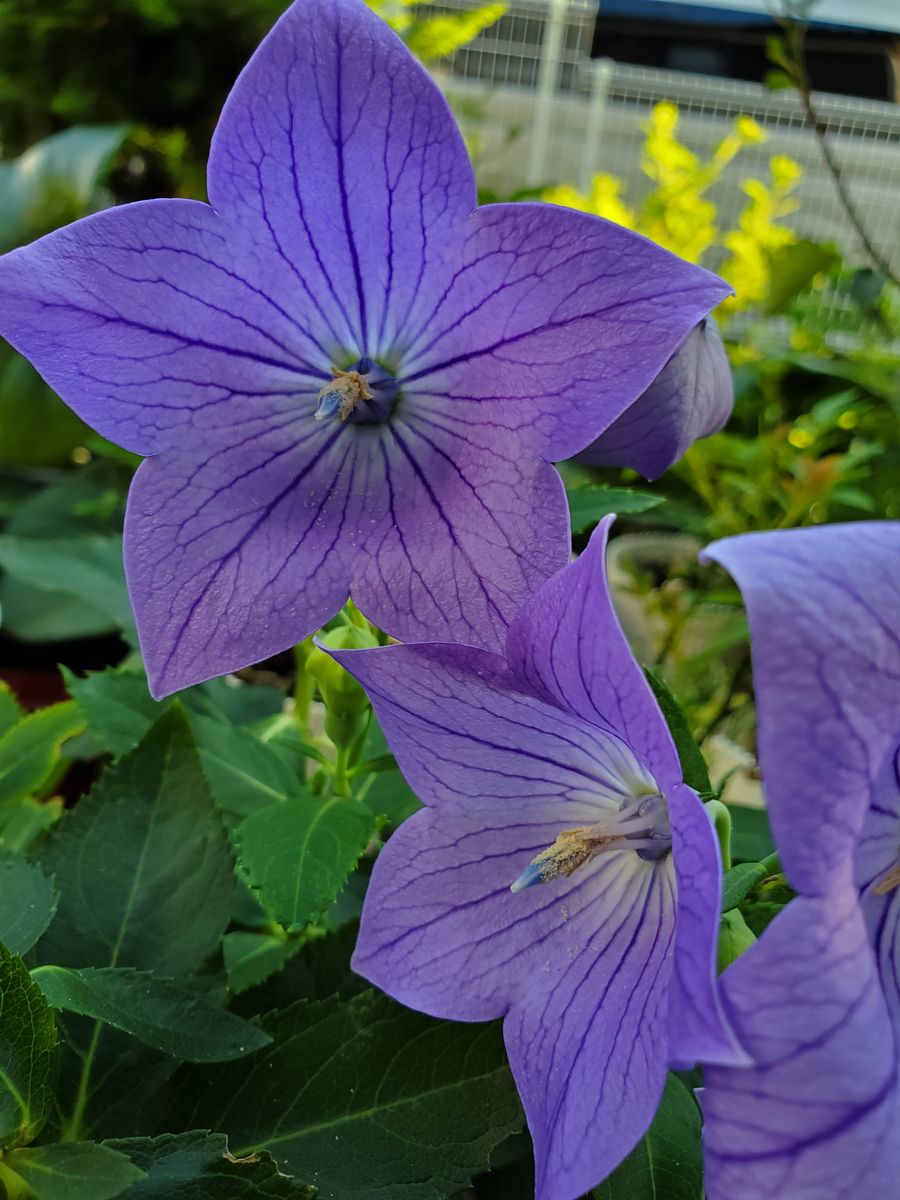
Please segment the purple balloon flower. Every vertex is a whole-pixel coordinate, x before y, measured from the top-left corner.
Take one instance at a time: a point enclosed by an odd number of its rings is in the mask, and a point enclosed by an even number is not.
[[[550,462],[572,456],[596,438],[643,392],[688,333],[729,291],[722,281],[615,225],[549,204],[497,204],[478,209],[472,171],[457,127],[438,89],[391,31],[358,0],[298,0],[278,22],[235,84],[213,138],[208,171],[209,205],[183,200],[149,201],[102,212],[10,254],[0,262],[0,329],[74,409],[103,435],[148,458],[134,478],[126,520],[126,571],[152,689],[157,696],[277,652],[319,627],[352,595],[368,616],[399,638],[452,637],[496,649],[518,604],[567,559],[568,517],[562,485]]]
[[[591,445],[576,457],[587,465],[630,467],[650,479],[655,479],[677,462],[695,440],[712,435],[723,428],[733,409],[733,382],[726,352],[714,320],[710,318],[696,327],[644,393]]]
[[[544,1200],[575,1200],[614,1168],[643,1134],[655,1113],[669,1063],[745,1060],[718,1008],[714,966],[722,875],[716,838],[703,804],[685,783],[666,724],[617,623],[604,577],[607,519],[578,561],[559,572],[526,603],[510,626],[504,656],[473,648],[436,643],[334,653],[366,688],[404,774],[426,806],[392,835],[374,866],[353,967],[397,999],[426,1013],[467,1022],[503,1017],[507,1050],[535,1143],[538,1195]]]
[[[723,977],[727,1014],[756,1064],[748,1069],[710,1068],[703,1096],[709,1200],[893,1200],[900,1176],[900,794],[900,523],[871,523],[735,537],[713,545],[705,554],[725,566],[741,587],[749,615],[759,724],[759,755],[773,829],[786,873],[800,895]]]

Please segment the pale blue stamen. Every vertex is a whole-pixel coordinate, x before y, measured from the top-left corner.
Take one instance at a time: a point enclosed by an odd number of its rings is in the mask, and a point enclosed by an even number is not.
[[[314,416],[315,421],[325,420],[337,416],[340,411],[342,398],[341,394],[336,388],[320,391],[318,404]]]

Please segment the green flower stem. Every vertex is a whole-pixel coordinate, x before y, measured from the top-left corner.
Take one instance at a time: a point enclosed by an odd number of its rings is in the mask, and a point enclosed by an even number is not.
[[[767,876],[773,876],[781,873],[782,869],[780,856],[777,850],[762,860],[759,864],[766,869]]]
[[[351,747],[345,744],[336,745],[334,769],[334,796],[347,796],[351,794],[349,785],[348,768]]]
[[[704,806],[713,822],[717,838],[719,842],[721,858],[724,872],[730,870],[732,866],[731,846],[732,828],[732,822],[730,814],[726,806],[720,800],[709,800]]]

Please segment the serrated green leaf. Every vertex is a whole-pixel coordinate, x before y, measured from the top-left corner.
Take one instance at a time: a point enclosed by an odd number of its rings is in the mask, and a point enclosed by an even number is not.
[[[146,1172],[146,1177],[127,1191],[127,1200],[230,1200],[313,1200],[313,1192],[279,1172],[271,1157],[265,1153],[242,1162],[229,1155],[227,1140],[224,1135],[203,1130],[149,1138],[132,1138],[115,1140],[106,1144],[126,1154]]]
[[[73,702],[67,701],[30,713],[0,737],[0,806],[12,804],[38,789],[51,774],[58,760],[60,746],[65,739],[72,736],[84,727],[84,720]]]
[[[188,1070],[181,1093],[179,1117],[183,1124],[225,1130],[236,1157],[269,1150],[283,1170],[316,1187],[321,1200],[443,1200],[488,1166],[492,1147],[521,1125],[521,1111],[505,1058],[500,1026],[439,1022],[405,1009],[370,990],[344,1004],[334,998],[318,1004],[299,1003],[262,1021],[275,1044],[238,1066]]]
[[[0,849],[0,941],[12,954],[22,955],[31,949],[48,927],[56,911],[58,895],[54,884],[39,867],[18,854]]]
[[[284,966],[293,954],[299,950],[299,944],[282,936],[248,931],[234,931],[226,934],[223,940],[223,953],[230,992],[237,994],[260,984]]]
[[[369,989],[367,982],[352,971],[350,964],[358,933],[358,922],[350,922],[324,935],[309,936],[284,966],[262,983],[243,992],[236,1000],[236,1009],[244,1016],[259,1016],[277,1009],[285,1009],[298,1000],[321,1001],[334,996],[347,1000]]]
[[[664,496],[628,488],[615,488],[604,485],[582,484],[567,489],[573,535],[578,534],[597,523],[601,518],[611,513],[634,514],[645,512],[657,506],[665,500]]]
[[[30,976],[22,960],[0,946],[0,1149],[26,1144],[35,1138],[44,1124],[52,1104],[57,1055],[57,1032],[54,1014]]]
[[[290,932],[299,930],[321,917],[336,899],[374,831],[374,820],[370,812],[353,798],[337,796],[326,799],[302,793],[288,801],[271,805],[244,820],[236,831],[235,842],[239,866],[263,907]]]
[[[746,898],[756,885],[764,879],[768,873],[767,867],[760,863],[752,863],[744,862],[725,872],[723,880],[722,913],[727,912],[735,908]]]
[[[144,1172],[130,1161],[126,1155],[103,1145],[89,1142],[77,1142],[14,1150],[3,1161],[30,1189],[28,1194],[36,1200],[112,1200],[145,1176]]]
[[[112,1026],[167,1054],[185,1062],[217,1062],[240,1058],[268,1044],[270,1040],[260,1029],[217,1005],[204,995],[146,971],[137,971],[130,968],[96,968],[72,969],[53,966],[35,968],[31,975],[53,1008],[94,1018]]]
[[[645,675],[655,696],[667,724],[677,751],[682,770],[684,781],[702,796],[711,794],[712,790],[706,763],[702,753],[690,730],[684,713],[673,694],[661,677],[646,667]]]
[[[669,1075],[659,1109],[647,1133],[635,1149],[592,1194],[595,1200],[703,1200],[703,1169],[701,1143],[701,1118],[696,1104],[686,1087],[676,1077]]]
[[[188,718],[195,739],[204,774],[216,804],[225,812],[233,816],[247,816],[277,801],[294,800],[304,794],[302,786],[283,758],[248,730],[190,712]]]
[[[149,694],[145,676],[126,669],[110,669],[98,672],[90,672],[80,678],[62,666],[63,676],[68,690],[84,716],[91,731],[103,747],[114,755],[120,755],[134,748],[161,714],[171,705],[171,701],[157,702]]]
[[[92,790],[65,819],[41,859],[46,870],[54,875],[61,896],[57,917],[38,947],[41,962],[64,966],[132,966],[175,978],[193,971],[216,948],[228,922],[235,883],[228,840],[209,792],[191,732],[181,709],[176,705],[165,713],[136,749],[106,770]]]

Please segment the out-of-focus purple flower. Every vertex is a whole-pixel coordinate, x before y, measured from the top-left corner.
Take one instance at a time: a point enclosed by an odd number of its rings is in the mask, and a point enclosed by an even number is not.
[[[774,834],[788,878],[800,894],[723,977],[726,1012],[756,1064],[750,1069],[709,1068],[704,1081],[706,1184],[709,1200],[894,1200],[900,1177],[900,891],[900,777],[897,772],[900,725],[900,523],[868,523],[738,537],[715,544],[705,552],[730,572],[742,589],[750,621],[759,732],[759,757]]]
[[[527,595],[566,561],[569,549],[566,498],[552,462],[578,453],[642,393],[689,332],[728,291],[722,281],[609,222],[545,204],[499,204],[477,209],[473,175],[459,132],[439,91],[394,34],[358,0],[298,0],[278,22],[237,81],[213,138],[208,171],[210,206],[183,200],[149,201],[100,213],[8,255],[0,264],[0,329],[73,408],[105,436],[149,459],[136,474],[126,517],[126,571],[151,684],[158,696],[281,650],[317,628],[343,605],[349,592],[369,617],[402,640],[442,636],[499,649],[509,619]]]
[[[529,600],[511,624],[504,656],[473,648],[433,643],[334,654],[365,685],[399,765],[426,806],[392,835],[374,866],[353,967],[401,1002],[452,1020],[483,1020],[504,1016],[506,1045],[535,1144],[538,1195],[545,1200],[575,1200],[612,1170],[645,1131],[657,1108],[668,1063],[744,1060],[719,1010],[714,969],[721,882],[719,851],[710,820],[696,794],[685,785],[667,726],[614,616],[605,579],[606,519],[579,560],[558,573]]]
[[[733,407],[733,382],[726,352],[714,320],[709,318],[698,325],[643,394],[591,445],[576,457],[587,465],[630,467],[650,479],[655,479],[674,464],[697,439],[715,434],[726,424]]]

